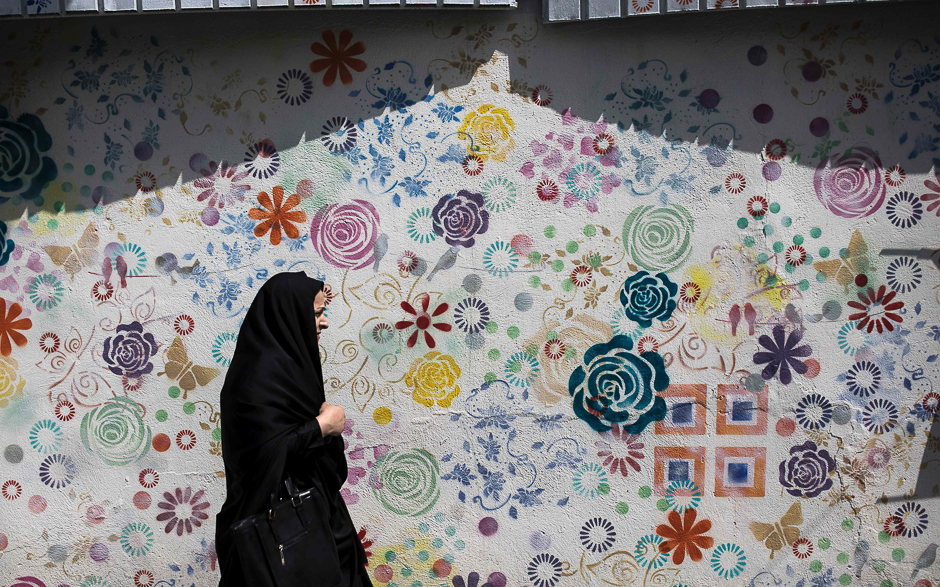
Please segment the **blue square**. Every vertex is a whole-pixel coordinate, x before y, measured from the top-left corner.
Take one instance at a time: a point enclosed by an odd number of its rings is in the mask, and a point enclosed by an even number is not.
[[[730,482],[736,484],[742,484],[748,482],[749,470],[749,463],[736,463],[728,463],[727,468],[727,474]]]
[[[752,412],[754,408],[754,405],[752,401],[743,401],[739,400],[733,402],[731,414],[731,420],[735,422],[751,422],[754,418]]]
[[[689,463],[685,461],[668,461],[668,479],[670,482],[675,481],[684,481],[689,480]]]
[[[673,424],[681,425],[684,424],[689,424],[693,422],[693,404],[689,402],[683,402],[674,404],[671,411]]]

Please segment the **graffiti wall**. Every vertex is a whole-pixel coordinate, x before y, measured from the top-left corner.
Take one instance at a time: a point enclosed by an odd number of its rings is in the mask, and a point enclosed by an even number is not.
[[[219,393],[247,307],[265,280],[282,271],[301,271],[327,281],[329,329],[320,340],[328,400],[345,407],[349,476],[343,492],[366,548],[374,584],[391,587],[493,587],[745,585],[795,587],[937,585],[940,526],[940,285],[936,249],[940,223],[940,43],[925,5],[775,9],[567,26],[543,25],[534,6],[503,12],[298,12],[63,19],[0,23],[0,463],[0,584],[21,587],[215,586],[214,517],[225,498]]]

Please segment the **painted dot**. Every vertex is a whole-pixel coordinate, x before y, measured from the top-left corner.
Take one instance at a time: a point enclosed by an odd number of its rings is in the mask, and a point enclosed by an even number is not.
[[[544,235],[548,238],[554,238],[556,234],[556,229],[554,226],[550,225],[544,229]]]
[[[557,259],[553,261],[552,260],[551,266],[552,268],[556,273],[564,270],[564,263],[561,259]]]
[[[429,525],[425,522],[421,522],[418,526],[418,530],[422,533],[427,533],[430,529]]]
[[[104,521],[105,517],[105,511],[103,507],[97,504],[89,507],[86,511],[86,520],[90,523],[97,525]]]
[[[852,412],[850,407],[845,404],[838,404],[833,407],[832,419],[834,423],[838,425],[845,425],[850,421]]]
[[[174,399],[179,397],[181,393],[181,391],[179,387],[175,386],[171,386],[168,390],[168,393],[169,397],[174,398]]]
[[[217,427],[213,429],[211,434],[214,441],[218,442],[221,441],[221,428]]]
[[[931,583],[928,579],[920,578],[922,579],[919,579],[915,582],[913,587],[933,587]]]
[[[795,235],[792,240],[795,245],[802,245],[804,241],[804,237],[801,235]]]
[[[888,579],[883,579],[880,584],[880,587],[893,587],[894,585],[892,581]],[[915,583],[915,587],[920,587],[920,581],[917,582],[919,583]]]
[[[89,197],[91,194],[91,187],[87,185],[82,185],[79,191],[81,196],[85,197]],[[77,205],[75,211],[80,214],[85,211],[84,206]],[[78,209],[81,208],[81,210]]]
[[[597,231],[596,227],[592,224],[587,224],[583,230],[583,234],[588,237],[592,237],[596,235]]]
[[[488,358],[493,361],[497,361],[501,358],[501,353],[499,349],[495,348],[492,348],[488,353]]]
[[[764,264],[768,261],[769,257],[766,253],[759,253],[756,259],[759,264]]]
[[[771,236],[774,232],[774,228],[773,226],[768,224],[763,227],[763,234],[766,236]]]
[[[769,211],[774,214],[779,213],[779,212],[781,208],[780,204],[776,202],[774,202],[769,205]]]
[[[778,180],[782,174],[782,169],[779,163],[772,161],[768,161],[762,167],[761,173],[764,179],[772,182]]]
[[[747,219],[743,217],[742,217],[737,220],[737,227],[740,229],[745,229],[747,228],[749,223]]]
[[[440,578],[449,576],[452,570],[452,565],[445,559],[441,558],[434,562],[432,566],[432,571],[435,577]]]
[[[523,234],[517,234],[511,238],[510,244],[512,247],[519,255],[524,256],[528,255],[532,251],[533,242],[530,236]]]
[[[755,45],[748,50],[747,57],[749,63],[755,66],[762,66],[767,60],[768,56],[768,52],[762,45]]]
[[[745,379],[745,388],[752,393],[756,393],[760,392],[763,388],[765,384],[763,379],[760,374],[755,373],[748,375]]]
[[[478,275],[474,274],[469,274],[464,277],[462,284],[462,287],[469,293],[475,293],[481,289],[482,285],[482,279]]]
[[[171,445],[171,441],[168,435],[164,433],[160,433],[155,435],[152,441],[152,446],[156,451],[160,452],[164,452],[168,450]]]
[[[783,252],[784,248],[784,244],[780,241],[776,241],[772,246],[773,250],[777,253],[779,253]]]
[[[66,546],[58,544],[54,545],[50,545],[46,555],[51,561],[57,564],[60,564],[65,561],[68,555],[68,550]],[[3,550],[3,546],[0,544],[0,550]]]
[[[493,587],[506,587],[507,583],[507,579],[505,575],[501,572],[492,572],[488,577],[487,580]]]
[[[397,558],[397,554],[393,551],[388,551],[385,553],[385,557],[386,561],[390,562],[394,562]]]
[[[868,283],[868,279],[867,275],[863,274],[859,274],[855,276],[854,282],[856,286],[860,288],[865,287]]]
[[[403,544],[407,550],[412,550],[416,547],[416,543],[414,539],[406,539]]]
[[[535,288],[539,288],[541,285],[541,280],[539,276],[535,275],[534,275],[529,278],[529,283],[530,287]]]
[[[778,420],[776,424],[776,430],[777,434],[784,437],[788,437],[794,433],[795,429],[795,423],[792,419],[787,417],[783,417]]]
[[[445,534],[450,537],[454,536],[456,532],[456,528],[453,526],[447,526],[445,529]]]
[[[0,551],[2,551],[6,549],[9,543],[8,538],[4,533],[0,533]]]
[[[843,573],[845,574],[840,575],[839,579],[839,583],[844,586],[847,585],[851,584],[852,580],[852,577],[848,574]]]
[[[382,427],[390,423],[392,419],[392,411],[387,406],[382,406],[375,409],[373,413],[373,420]]]
[[[195,409],[195,404],[192,402],[186,402],[183,406],[183,412],[188,415],[192,415],[194,413]]]
[[[92,560],[96,562],[105,562],[109,557],[109,550],[106,544],[98,542],[91,545],[89,549],[89,555]]]
[[[767,104],[760,104],[754,108],[753,113],[754,118],[758,123],[765,124],[770,122],[773,117],[773,110],[771,106]]]
[[[662,498],[657,501],[656,506],[659,511],[665,511],[669,508],[669,504],[667,500],[663,498]]]
[[[755,243],[755,238],[749,235],[745,237],[744,236],[743,243],[746,247],[750,248],[754,247]]]
[[[720,101],[720,96],[718,92],[713,89],[706,89],[699,94],[698,100],[702,107],[708,109],[713,109],[717,107]]]
[[[815,560],[810,563],[810,568],[813,572],[817,572],[817,573],[822,569],[822,565],[821,561],[817,560]]]
[[[512,339],[518,338],[520,335],[520,330],[518,327],[514,326],[510,326],[507,330],[507,335]]]
[[[629,511],[629,503],[622,501],[617,503],[615,510],[618,514],[623,515],[627,514]]]
[[[598,486],[597,490],[599,494],[605,495],[609,494],[610,490],[610,485],[606,483],[600,483]]]
[[[563,291],[568,292],[572,291],[576,287],[573,283],[570,278],[566,278],[561,282],[561,286]]]
[[[47,505],[47,500],[43,496],[39,495],[34,495],[29,498],[28,503],[28,507],[31,512],[35,514],[42,513],[46,509]]]
[[[65,202],[61,201],[56,201],[53,206],[53,207],[56,212],[62,212],[65,208]]]
[[[823,550],[827,550],[831,547],[831,542],[829,538],[824,537],[819,540],[817,544],[820,549]]]
[[[428,552],[424,550],[420,551],[419,551],[417,556],[419,560],[423,562],[429,560],[430,556]]]
[[[777,282],[778,280],[777,276],[772,274],[768,276],[765,280],[765,285],[773,287]]]
[[[541,260],[541,253],[537,251],[533,251],[528,254],[529,264],[538,264]]]
[[[872,563],[872,567],[876,573],[882,573],[885,569],[887,565],[885,561],[877,560]]]
[[[652,491],[650,487],[648,486],[643,486],[639,489],[638,494],[639,496],[644,499],[648,498],[652,495]]]
[[[804,279],[798,283],[798,288],[802,291],[806,291],[808,290],[810,285],[808,280]]]
[[[824,71],[822,65],[816,61],[807,61],[802,68],[802,75],[805,80],[809,82],[817,82],[822,76]]]
[[[140,510],[145,510],[149,508],[152,503],[152,499],[149,493],[145,491],[140,491],[134,494],[132,501],[135,507]]]
[[[432,540],[432,545],[435,549],[439,549],[443,547],[444,544],[442,539],[438,537],[437,537]]]
[[[845,564],[848,562],[849,558],[848,554],[844,552],[842,552],[837,555],[836,559],[839,564]]]
[[[895,562],[899,562],[905,559],[905,550],[902,548],[897,548],[892,551],[892,558]]]
[[[23,450],[20,446],[15,444],[11,444],[6,447],[4,451],[4,457],[6,461],[13,464],[17,464],[23,460]]]
[[[829,131],[829,121],[823,117],[817,117],[810,122],[809,129],[812,135],[816,137],[824,137]]]
[[[373,574],[376,580],[380,583],[389,583],[393,577],[394,573],[391,567],[387,564],[383,563],[375,568],[375,570]]]
[[[404,566],[400,571],[403,577],[410,577],[413,572],[413,571],[410,567],[406,566]]]
[[[811,379],[819,375],[820,371],[820,366],[819,362],[815,359],[806,359],[805,364],[807,368],[807,371],[804,376]]]
[[[474,332],[471,332],[466,335],[465,341],[468,347],[473,350],[477,350],[483,347],[486,341],[483,332],[478,331]]]
[[[489,372],[484,375],[484,381],[487,383],[491,383],[497,380],[497,375],[493,372]]]
[[[810,231],[810,236],[815,239],[816,238],[820,238],[820,237],[822,233],[821,229],[818,227],[812,227]]]
[[[890,536],[886,531],[882,530],[881,530],[878,535],[878,539],[880,543],[885,543],[889,542],[891,537]]]
[[[84,171],[85,175],[90,176],[94,175],[96,170],[94,166],[90,164],[89,164],[84,167]]]
[[[549,549],[552,541],[550,535],[540,530],[531,533],[529,541],[532,548],[537,551],[543,551]]]
[[[572,240],[573,241],[569,241],[566,245],[566,251],[571,254],[576,253],[579,249],[579,245],[576,241]]]
[[[101,178],[105,181],[112,181],[114,178],[114,174],[110,171],[105,170],[101,175]]]
[[[149,142],[141,141],[136,144],[134,148],[134,154],[137,159],[141,161],[145,161],[149,160],[152,156],[154,151],[152,146]]]
[[[855,524],[853,520],[848,519],[844,519],[841,524],[841,528],[846,531],[849,531],[853,529]]]
[[[490,321],[486,324],[485,329],[487,333],[492,334],[496,333],[498,329],[498,324],[494,321]]]
[[[492,536],[497,532],[498,528],[498,523],[496,519],[492,517],[486,517],[481,519],[478,525],[478,528],[481,534],[485,536]]]
[[[460,539],[456,540],[455,539],[454,545],[455,549],[460,551],[464,550],[464,549],[466,545],[464,541]]]

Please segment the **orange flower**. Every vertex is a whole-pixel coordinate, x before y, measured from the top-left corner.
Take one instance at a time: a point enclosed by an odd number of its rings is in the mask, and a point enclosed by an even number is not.
[[[324,86],[331,86],[335,81],[338,73],[343,84],[349,84],[353,81],[349,68],[359,72],[365,71],[366,63],[354,57],[365,52],[365,47],[361,40],[348,47],[347,46],[352,39],[352,32],[345,30],[341,31],[338,46],[333,31],[327,30],[322,34],[327,46],[315,41],[311,47],[312,52],[325,58],[312,61],[309,68],[315,73],[326,70],[323,80]]]
[[[259,192],[257,199],[263,208],[252,208],[249,212],[249,217],[256,220],[264,220],[254,228],[254,234],[258,237],[262,237],[270,230],[270,241],[272,245],[278,245],[281,240],[281,234],[282,228],[287,237],[294,239],[299,238],[299,231],[293,223],[307,222],[306,212],[296,210],[289,211],[300,203],[300,198],[297,194],[293,194],[283,203],[284,189],[280,186],[276,186],[272,189],[274,198],[273,204],[267,192]]]
[[[711,529],[711,520],[702,520],[695,524],[696,510],[691,508],[686,510],[683,518],[676,510],[669,513],[668,520],[671,525],[662,524],[657,527],[656,533],[666,539],[659,547],[661,552],[666,553],[673,551],[673,563],[678,565],[684,561],[687,551],[692,561],[696,562],[702,560],[703,556],[700,548],[705,549],[711,548],[714,543],[713,538],[701,535]]]
[[[18,320],[16,318],[22,313],[22,306],[18,303],[13,303],[7,313],[7,300],[0,298],[0,353],[4,356],[9,356],[12,351],[11,339],[18,346],[24,346],[28,343],[26,337],[17,330],[27,330],[32,327],[32,323],[30,319],[26,318]]]

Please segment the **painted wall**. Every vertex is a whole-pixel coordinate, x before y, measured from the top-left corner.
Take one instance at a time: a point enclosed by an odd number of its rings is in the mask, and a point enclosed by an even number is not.
[[[3,242],[0,273],[0,584],[21,586],[214,586],[214,516],[225,499],[218,395],[245,310],[264,280],[281,271],[302,271],[328,280],[330,328],[321,346],[329,400],[347,409],[349,478],[343,492],[367,548],[376,586],[738,585],[803,587],[937,585],[940,304],[935,249],[940,211],[940,53],[927,5],[787,9],[546,27],[531,6],[512,12],[285,13],[77,19],[0,23],[0,187]]]

